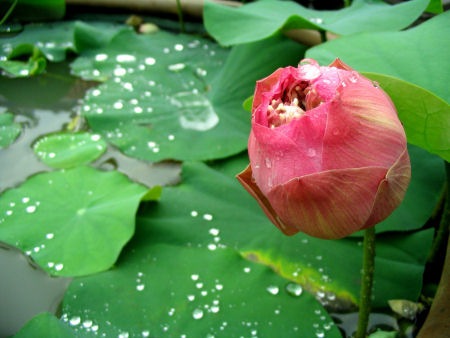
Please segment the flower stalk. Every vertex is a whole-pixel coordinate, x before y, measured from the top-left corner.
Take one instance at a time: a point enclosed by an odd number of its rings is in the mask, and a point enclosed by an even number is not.
[[[363,247],[363,266],[361,283],[359,311],[358,324],[355,338],[365,338],[367,335],[367,330],[369,321],[369,317],[371,309],[371,303],[374,271],[375,265],[375,240],[376,236],[374,227],[365,229]]]

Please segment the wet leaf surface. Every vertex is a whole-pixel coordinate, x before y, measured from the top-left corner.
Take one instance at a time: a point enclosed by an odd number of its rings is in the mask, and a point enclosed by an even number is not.
[[[18,188],[8,190],[3,193],[0,200],[0,239],[19,248],[32,257],[41,266],[52,275],[71,276],[90,274],[110,268],[114,263],[122,248],[134,233],[135,214],[141,198],[147,193],[147,189],[130,181],[123,175],[116,172],[101,172],[88,167],[78,167],[68,170],[38,174],[30,178]]]

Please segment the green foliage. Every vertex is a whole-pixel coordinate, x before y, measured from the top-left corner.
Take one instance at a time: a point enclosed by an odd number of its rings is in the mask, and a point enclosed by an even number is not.
[[[0,200],[0,239],[25,251],[48,272],[55,275],[72,276],[90,274],[110,268],[116,260],[122,248],[134,233],[134,217],[141,198],[146,194],[147,189],[130,181],[119,172],[102,172],[86,167],[78,167],[69,170],[38,174],[30,178],[18,188],[8,190],[3,193]]]
[[[105,152],[107,144],[99,135],[87,133],[59,133],[55,134],[47,135],[38,140],[33,146],[35,152],[42,162],[53,168],[69,168],[87,164],[95,160]]]
[[[293,29],[312,29],[330,31],[339,35],[349,35],[364,32],[395,31],[406,27],[419,17],[428,4],[430,0],[414,0],[391,6],[380,0],[373,1],[363,0],[353,0],[351,6],[337,11],[324,11],[312,10],[290,1],[259,1],[247,4],[239,8],[234,8],[208,1],[205,3],[204,16],[205,29],[222,45],[235,45],[264,39],[278,32]]]
[[[381,1],[355,0],[349,8],[323,12],[308,10],[290,1],[259,1],[233,9],[207,1],[204,14],[206,30],[222,45],[238,45],[227,49],[201,36],[163,32],[140,36],[124,25],[75,21],[25,25],[23,33],[1,39],[0,68],[11,77],[25,77],[44,73],[49,62],[62,62],[68,55],[76,56],[70,68],[80,78],[102,82],[87,92],[79,107],[91,130],[85,132],[48,134],[34,142],[35,155],[50,167],[68,169],[37,174],[0,195],[0,239],[20,248],[51,274],[76,277],[64,299],[62,320],[46,313],[33,318],[17,336],[75,337],[100,335],[205,336],[227,337],[288,335],[337,337],[341,336],[323,306],[336,311],[353,310],[358,302],[362,253],[360,233],[342,240],[325,241],[302,235],[284,237],[266,218],[257,204],[233,177],[249,163],[245,151],[250,125],[250,109],[255,82],[280,67],[297,64],[306,55],[325,65],[337,57],[376,82],[392,97],[407,132],[413,176],[403,204],[377,228],[377,251],[373,308],[386,310],[389,299],[417,302],[421,290],[424,270],[434,231],[423,226],[433,216],[445,181],[441,158],[450,159],[448,91],[449,73],[444,70],[450,50],[441,37],[449,34],[447,11],[416,27],[398,32],[411,24],[424,10],[440,13],[438,1],[415,0],[391,6]],[[104,172],[86,166],[104,153],[108,143],[129,156],[149,161],[173,159],[184,161],[181,181],[177,186],[144,188],[116,171]],[[331,31],[344,36],[309,50],[279,34],[297,27]],[[12,114],[3,112],[0,116],[0,147],[10,146],[22,130]],[[396,332],[378,332],[371,337],[392,337]]]
[[[193,160],[206,160],[226,157],[243,151],[246,147],[249,130],[249,119],[242,107],[242,101],[253,93],[255,81],[278,67],[294,63],[305,49],[284,38],[276,37],[265,41],[238,47],[228,51],[205,39],[189,35],[176,35],[162,31],[149,35],[137,35],[131,31],[122,31],[116,35],[106,47],[86,52],[72,64],[73,71],[84,78],[106,81],[101,85],[90,91],[83,102],[82,113],[87,119],[90,127],[129,156],[152,161],[164,159]],[[292,53],[282,54],[288,48]],[[281,55],[277,59],[271,55]],[[132,50],[132,54],[124,52]],[[265,53],[258,52],[265,49]]]

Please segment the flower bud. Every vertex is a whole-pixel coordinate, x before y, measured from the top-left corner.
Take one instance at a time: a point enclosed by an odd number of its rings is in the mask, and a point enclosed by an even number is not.
[[[384,91],[375,83],[364,77],[337,59],[328,67],[319,66],[315,60],[305,59],[296,67],[280,68],[269,76],[257,82],[252,107],[252,127],[248,142],[249,166],[237,176],[242,185],[258,202],[271,221],[285,234],[291,235],[300,231],[315,237],[327,239],[341,238],[375,225],[389,216],[402,201],[410,180],[411,170],[406,144],[406,137],[393,103]]]

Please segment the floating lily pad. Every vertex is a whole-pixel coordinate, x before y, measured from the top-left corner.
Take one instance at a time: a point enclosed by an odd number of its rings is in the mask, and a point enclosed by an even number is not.
[[[121,25],[109,23],[95,23],[89,24],[76,21],[66,21],[68,22],[42,23],[25,25],[23,31],[10,37],[3,37],[0,49],[0,68],[7,72],[10,76],[19,77],[25,77],[42,73],[45,69],[47,60],[55,62],[59,62],[65,60],[68,52],[80,52],[86,49],[93,48],[98,48],[107,44],[118,31],[131,28]],[[28,60],[23,61],[24,57]]]
[[[98,158],[105,152],[107,145],[103,140],[100,135],[87,133],[58,133],[45,136],[39,139],[33,146],[36,155],[47,165],[54,168],[69,168],[90,163]]]
[[[242,109],[242,102],[253,93],[256,80],[272,72],[276,67],[298,62],[298,55],[302,55],[305,48],[286,39],[279,37],[259,43],[244,46],[228,51],[208,40],[190,35],[176,35],[161,31],[151,35],[138,35],[130,31],[125,31],[118,34],[107,47],[85,53],[72,64],[73,71],[84,78],[105,81],[102,85],[91,90],[87,95],[82,106],[82,112],[94,132],[98,133],[129,156],[151,161],[166,159],[191,160],[205,160],[225,157],[240,152],[246,148],[250,124],[249,115]],[[290,49],[290,53],[283,52]]]
[[[316,300],[297,285],[281,278],[268,268],[245,260],[234,250],[227,248],[210,249],[162,244],[158,244],[150,227],[144,225],[123,255],[114,270],[80,279],[72,283],[63,302],[62,319],[78,333],[91,336],[124,337],[236,337],[276,337],[281,332],[287,337],[342,337],[327,313]]]
[[[22,129],[20,124],[14,122],[14,115],[6,112],[0,114],[0,148],[6,147],[14,142],[16,138],[20,135]]]
[[[380,0],[353,0],[351,6],[340,10],[330,11],[323,11],[308,9],[294,2],[262,1],[247,4],[239,8],[235,8],[208,1],[205,2],[204,16],[205,28],[218,42],[224,45],[230,45],[246,43],[266,38],[280,31],[301,28],[330,31],[340,35],[349,35],[362,32],[393,31],[403,29],[415,21],[422,14],[430,0],[418,0],[406,2],[392,6]]]
[[[0,197],[0,239],[25,251],[42,267],[50,273],[56,275],[72,276],[90,274],[110,268],[114,263],[122,248],[134,233],[135,214],[142,197],[147,194],[147,188],[129,181],[125,176],[117,172],[103,172],[87,167],[78,167],[73,169],[39,174],[31,177],[19,187],[5,191]]]
[[[176,187],[166,187],[159,203],[141,209],[138,219],[138,224],[148,227],[151,237],[161,243],[173,243],[210,248],[225,246],[235,248],[248,259],[259,262],[271,267],[288,280],[300,284],[324,304],[340,310],[353,308],[357,302],[360,284],[360,272],[362,261],[362,242],[358,237],[332,241],[316,239],[300,233],[291,237],[285,236],[271,224],[252,197],[243,189],[234,177],[237,167],[244,168],[247,160],[245,157],[233,159],[231,165],[222,166],[220,172],[200,163],[186,163],[183,168],[183,183]],[[429,230],[410,234],[392,235],[379,235],[377,239],[377,250],[374,301],[374,307],[382,307],[387,305],[387,300],[396,298],[416,300],[420,292],[424,265],[434,231]],[[336,257],[345,257],[345,264],[336,264]]]

